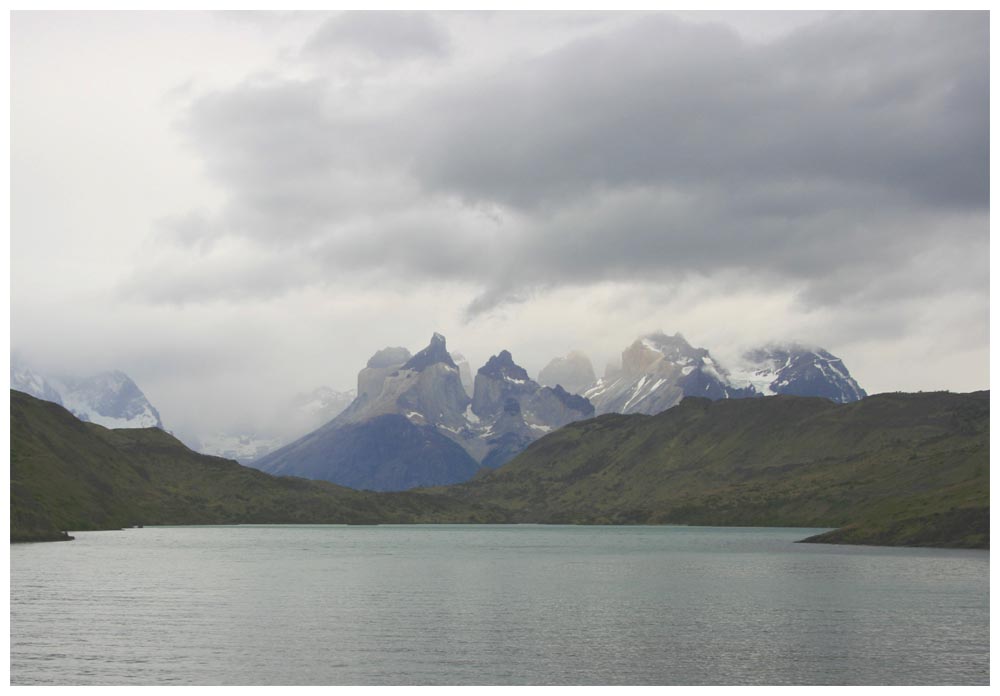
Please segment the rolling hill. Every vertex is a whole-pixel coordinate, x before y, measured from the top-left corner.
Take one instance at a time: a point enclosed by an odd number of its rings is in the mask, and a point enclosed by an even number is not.
[[[518,521],[545,523],[832,527],[840,529],[815,541],[971,547],[989,546],[989,393],[969,394],[934,393],[878,395],[849,404],[837,404],[825,399],[781,396],[742,400],[685,399],[677,406],[654,416],[610,414],[570,424],[534,443],[501,469],[482,473],[469,482],[434,491],[466,502],[501,508]]]

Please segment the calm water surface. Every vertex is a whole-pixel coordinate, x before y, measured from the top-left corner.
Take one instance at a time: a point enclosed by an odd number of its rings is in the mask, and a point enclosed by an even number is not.
[[[155,528],[78,534],[72,543],[11,545],[11,683],[23,684],[987,684],[989,680],[989,552],[820,546],[793,543],[817,530],[671,527],[566,527],[518,526],[264,526]]]

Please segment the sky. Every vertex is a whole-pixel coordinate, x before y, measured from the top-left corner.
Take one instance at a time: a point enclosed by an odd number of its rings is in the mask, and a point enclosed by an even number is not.
[[[71,375],[120,368],[132,377],[160,412],[166,427],[183,434],[230,428],[267,419],[293,395],[321,386],[350,389],[369,356],[386,345],[420,350],[437,331],[476,368],[504,348],[534,376],[552,358],[580,348],[599,373],[642,333],[679,332],[726,364],[760,343],[793,341],[822,346],[841,358],[867,392],[989,388],[989,22],[987,13],[582,12],[524,13],[132,13],[14,12],[11,18],[11,350],[40,370]]]

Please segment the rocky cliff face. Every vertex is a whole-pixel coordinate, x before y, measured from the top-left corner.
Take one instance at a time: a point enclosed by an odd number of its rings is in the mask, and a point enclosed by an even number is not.
[[[499,354],[491,357],[483,367],[479,369],[475,377],[472,410],[480,418],[493,417],[501,413],[508,398],[513,398],[520,403],[539,389],[539,385],[531,379],[523,368],[515,364],[509,351],[503,349]]]
[[[412,356],[406,348],[398,347],[388,347],[375,353],[368,361],[365,368],[359,372],[357,384],[357,397],[367,402],[374,400],[381,394],[383,385],[387,376],[402,367]]]
[[[551,387],[560,386],[570,393],[581,394],[593,385],[597,379],[591,362],[585,354],[579,351],[571,351],[567,356],[555,358],[539,372],[538,382],[543,385]]]
[[[393,414],[401,415],[417,425],[428,425],[458,431],[466,425],[464,413],[470,401],[462,385],[458,369],[447,351],[445,338],[436,332],[427,347],[411,357],[405,349],[393,348],[377,352],[358,376],[358,398],[335,420],[341,424],[361,422],[380,415]]]
[[[535,439],[570,422],[594,416],[594,408],[585,398],[569,394],[561,387],[543,387],[529,377],[526,371],[515,363],[509,351],[504,350],[491,358],[477,373],[471,410],[477,418],[488,449],[481,459],[484,465],[494,468],[509,460]]]

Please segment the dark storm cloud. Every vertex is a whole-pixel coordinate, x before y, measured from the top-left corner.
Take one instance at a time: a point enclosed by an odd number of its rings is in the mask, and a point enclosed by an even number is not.
[[[988,28],[983,14],[954,15],[883,14],[837,17],[765,47],[747,44],[723,27],[686,24],[668,17],[645,18],[616,33],[590,37],[475,85],[465,85],[427,98],[421,109],[429,118],[416,158],[416,176],[430,187],[523,207],[536,207],[605,187],[652,185],[679,187],[742,185],[760,179],[793,182],[827,179],[883,189],[887,193],[926,203],[985,206],[988,141]]]
[[[214,231],[284,249],[282,263],[294,263],[296,248],[310,272],[286,275],[273,287],[314,283],[325,274],[386,273],[410,280],[460,280],[481,288],[468,310],[474,314],[541,289],[610,280],[659,280],[740,270],[771,283],[797,283],[806,302],[819,304],[892,294],[892,278],[909,293],[920,256],[943,245],[956,250],[942,276],[924,278],[930,290],[960,277],[988,278],[988,264],[981,252],[988,235],[988,16],[984,13],[867,13],[834,16],[769,44],[748,44],[728,28],[647,15],[524,60],[410,90],[396,82],[342,86],[331,80],[251,82],[197,99],[187,116],[185,130],[231,198]],[[307,50],[357,40],[385,57],[400,59],[444,51],[433,16],[349,14],[332,19],[310,40]],[[198,283],[190,274],[176,287],[178,298],[238,293],[230,284]],[[207,233],[195,218],[175,235],[184,241]],[[251,283],[257,267],[226,273],[227,283]],[[169,274],[159,274],[156,297],[171,297]],[[253,286],[256,294],[273,286],[264,281]]]
[[[343,13],[326,21],[306,44],[303,50],[306,55],[321,55],[345,50],[354,51],[382,60],[394,61],[425,57],[445,57],[449,51],[449,41],[447,33],[438,25],[432,16],[417,12],[378,12],[358,11]]]

